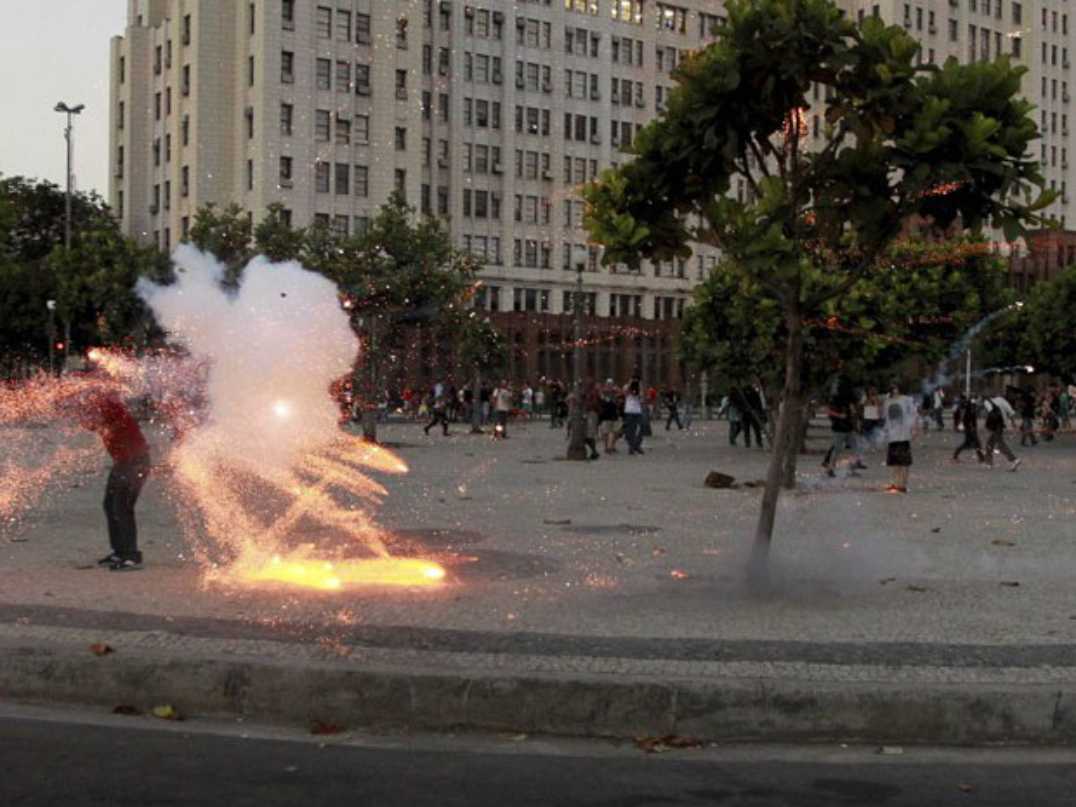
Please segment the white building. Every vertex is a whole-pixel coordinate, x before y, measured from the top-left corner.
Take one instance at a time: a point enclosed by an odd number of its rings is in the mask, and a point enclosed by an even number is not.
[[[128,0],[128,28],[112,42],[111,182],[108,197],[126,232],[168,248],[184,237],[199,205],[236,202],[258,219],[272,202],[281,203],[297,227],[321,220],[342,232],[361,229],[395,188],[422,211],[447,217],[454,241],[485,258],[483,305],[491,310],[559,313],[566,309],[578,264],[584,265],[588,309],[599,316],[677,318],[692,287],[717,259],[712,249],[671,264],[644,263],[639,272],[601,269],[599,248],[588,245],[576,186],[624,157],[618,147],[661,110],[681,54],[707,43],[724,6],[715,0],[218,0]],[[1070,173],[1068,3],[977,0],[866,3],[842,2],[849,14],[873,14],[905,27],[923,43],[923,60],[992,58],[998,52],[1011,53],[1030,68],[1023,90],[1037,106],[1044,134],[1040,154],[1050,185],[1066,192]],[[1064,223],[1068,202],[1064,194],[1050,211]],[[816,132],[824,98],[818,97],[809,122]]]

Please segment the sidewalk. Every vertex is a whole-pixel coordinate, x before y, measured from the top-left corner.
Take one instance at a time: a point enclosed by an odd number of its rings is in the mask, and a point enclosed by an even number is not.
[[[624,736],[677,733],[719,738],[843,737],[907,742],[1076,741],[1076,604],[1070,588],[1076,568],[1076,448],[1068,437],[1023,452],[1018,474],[947,462],[958,435],[929,433],[918,445],[907,498],[880,492],[889,479],[874,454],[861,478],[825,479],[813,454],[803,458],[801,491],[783,498],[773,550],[774,592],[760,598],[740,582],[761,493],[757,489],[711,490],[701,484],[710,469],[751,481],[764,476],[765,452],[728,447],[723,423],[708,422],[683,432],[656,430],[643,457],[607,456],[593,463],[565,463],[563,433],[538,422],[512,428],[506,442],[468,435],[461,425],[452,437],[424,436],[418,424],[390,424],[382,432],[412,469],[407,477],[383,479],[390,493],[377,519],[397,535],[397,552],[438,557],[449,569],[449,584],[435,591],[306,592],[204,588],[186,552],[164,480],[151,480],[138,507],[148,567],[138,574],[116,575],[83,567],[104,549],[101,474],[55,495],[0,546],[0,697],[93,702],[100,705],[172,703],[190,714],[248,714],[271,720]],[[101,641],[117,652],[98,658],[86,648]]]

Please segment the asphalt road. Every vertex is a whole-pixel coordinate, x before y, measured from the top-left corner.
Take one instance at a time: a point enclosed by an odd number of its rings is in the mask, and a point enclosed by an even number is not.
[[[456,805],[591,807],[617,807],[729,805],[819,807],[858,805],[997,805],[1072,805],[1076,799],[1076,752],[1068,750],[965,750],[905,748],[884,756],[874,748],[830,746],[786,747],[714,747],[649,756],[628,745],[521,737],[394,737],[345,734],[315,736],[239,724],[167,723],[144,717],[118,718],[0,704],[0,805],[135,806],[195,804],[264,807],[275,805],[392,805],[452,807]]]

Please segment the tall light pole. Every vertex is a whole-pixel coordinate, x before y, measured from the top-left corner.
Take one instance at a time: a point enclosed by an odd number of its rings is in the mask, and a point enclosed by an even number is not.
[[[72,107],[62,101],[56,104],[54,111],[67,115],[64,133],[66,144],[66,172],[65,195],[65,250],[69,251],[71,247],[72,229],[72,186],[73,172],[72,168],[73,156],[73,116],[80,114],[86,108],[82,103]],[[65,367],[70,348],[70,318],[64,317],[64,341],[63,346]]]
[[[584,263],[578,263],[576,267],[577,275],[573,309],[574,328],[573,333],[573,392],[574,406],[572,411],[571,434],[567,455],[567,460],[585,460],[587,456],[585,441],[585,427],[584,404],[582,393],[582,311],[584,302],[583,285],[583,277]]]

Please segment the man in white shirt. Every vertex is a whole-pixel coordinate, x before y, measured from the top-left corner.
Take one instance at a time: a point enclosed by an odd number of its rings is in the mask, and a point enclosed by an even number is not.
[[[916,402],[909,396],[901,394],[897,386],[893,385],[884,403],[884,415],[886,423],[887,456],[886,463],[892,469],[893,481],[887,488],[887,492],[896,493],[907,493],[908,478],[912,462],[911,441],[918,431]]]
[[[502,380],[501,384],[492,393],[495,418],[495,427],[494,436],[502,439],[507,438],[507,424],[512,402],[512,393],[511,388],[507,380]]]

